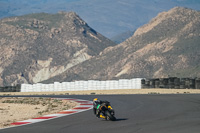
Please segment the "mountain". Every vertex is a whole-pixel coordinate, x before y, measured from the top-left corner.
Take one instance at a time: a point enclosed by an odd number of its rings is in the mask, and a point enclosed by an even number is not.
[[[145,78],[158,78],[171,76],[186,77],[200,77],[200,29],[200,12],[191,9],[179,7],[175,7],[167,12],[163,12],[159,14],[148,23],[136,30],[133,36],[128,39],[124,42],[116,46],[112,46],[107,48],[97,56],[86,61],[68,70],[64,73],[60,75],[43,82],[48,83],[55,81],[62,81],[85,80],[91,79],[106,80],[111,79],[130,78],[134,78],[138,77]]]
[[[76,13],[72,12],[60,12],[56,14],[39,13],[21,16],[17,17],[5,18],[0,20],[0,85],[11,85],[21,83],[34,83],[43,81],[55,76],[61,74],[68,69],[93,57],[99,54],[101,51],[110,46],[114,46],[116,44],[111,41],[100,34],[93,29],[88,26],[86,22],[81,19]]]
[[[51,0],[0,0],[0,18],[12,16],[18,16],[33,13],[38,13],[42,12],[49,13],[56,13],[60,11],[74,11],[93,28],[100,33],[109,38],[113,37],[124,32],[133,31],[143,25],[147,23],[160,12],[166,11],[176,6],[191,8],[196,10],[200,10],[200,0],[108,0],[57,0],[59,1]]]

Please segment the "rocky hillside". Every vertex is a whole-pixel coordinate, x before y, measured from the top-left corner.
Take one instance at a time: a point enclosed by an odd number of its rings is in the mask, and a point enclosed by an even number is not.
[[[55,14],[47,14],[45,13],[33,14],[17,17],[6,18],[0,20],[0,86],[7,85],[13,85],[19,83],[34,83],[43,81],[55,76],[61,74],[70,68],[91,58],[99,54],[103,50],[107,47],[115,45],[114,43],[95,31],[91,28],[77,15],[73,12],[65,13],[66,12],[62,12]]]
[[[106,48],[106,49],[97,56],[81,64],[70,69],[64,73],[60,75],[46,81],[46,83],[56,81],[56,80],[61,81],[82,80],[91,79],[113,79],[126,78],[141,77],[150,78],[174,76],[183,77],[193,77],[200,76],[200,29],[200,12],[185,8],[177,7],[172,9],[167,12],[161,12],[158,16],[154,18],[147,24],[139,28],[134,34],[134,35],[124,42],[116,46]]]

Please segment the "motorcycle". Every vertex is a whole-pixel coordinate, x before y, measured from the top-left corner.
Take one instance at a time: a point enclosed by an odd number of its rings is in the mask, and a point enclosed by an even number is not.
[[[101,104],[100,111],[101,111],[100,116],[100,118],[102,118],[106,120],[108,120],[115,121],[116,119],[114,115],[115,115],[115,113],[113,109],[108,101],[105,101],[105,102]]]

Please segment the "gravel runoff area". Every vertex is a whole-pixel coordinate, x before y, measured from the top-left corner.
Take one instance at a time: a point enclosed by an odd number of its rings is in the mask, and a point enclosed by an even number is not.
[[[70,101],[62,100],[64,101],[59,101],[55,99],[45,98],[9,98],[3,97],[1,98],[0,99],[0,128],[9,127],[11,122],[12,123],[18,121],[39,117],[48,114],[56,113],[57,112],[75,107],[77,103]],[[0,93],[0,96],[29,95],[82,95],[106,95],[113,94],[111,95],[126,94],[200,94],[200,89],[129,89],[123,90],[109,90],[77,91],[53,92],[14,92]]]
[[[67,110],[72,108],[76,106],[77,104],[77,103],[72,101],[66,100],[60,100],[48,98],[36,98],[10,97],[9,98],[3,97],[4,98],[0,98],[0,128],[3,128],[11,126],[10,123],[14,123],[15,122],[24,120],[32,118],[36,118],[44,115],[56,113],[63,110]]]

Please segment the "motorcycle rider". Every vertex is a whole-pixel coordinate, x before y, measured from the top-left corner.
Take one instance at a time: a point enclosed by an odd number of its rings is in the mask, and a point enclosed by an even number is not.
[[[98,98],[94,98],[93,101],[93,109],[94,113],[96,116],[96,117],[100,118],[100,117],[105,119],[108,120],[112,120],[112,121],[116,120],[115,116],[114,115],[114,111],[111,106],[110,103],[111,102],[99,100]]]
[[[99,98],[94,98],[93,101],[93,110],[95,115],[99,118],[100,117],[101,109],[100,111],[101,104],[104,102],[102,101],[97,99]]]

